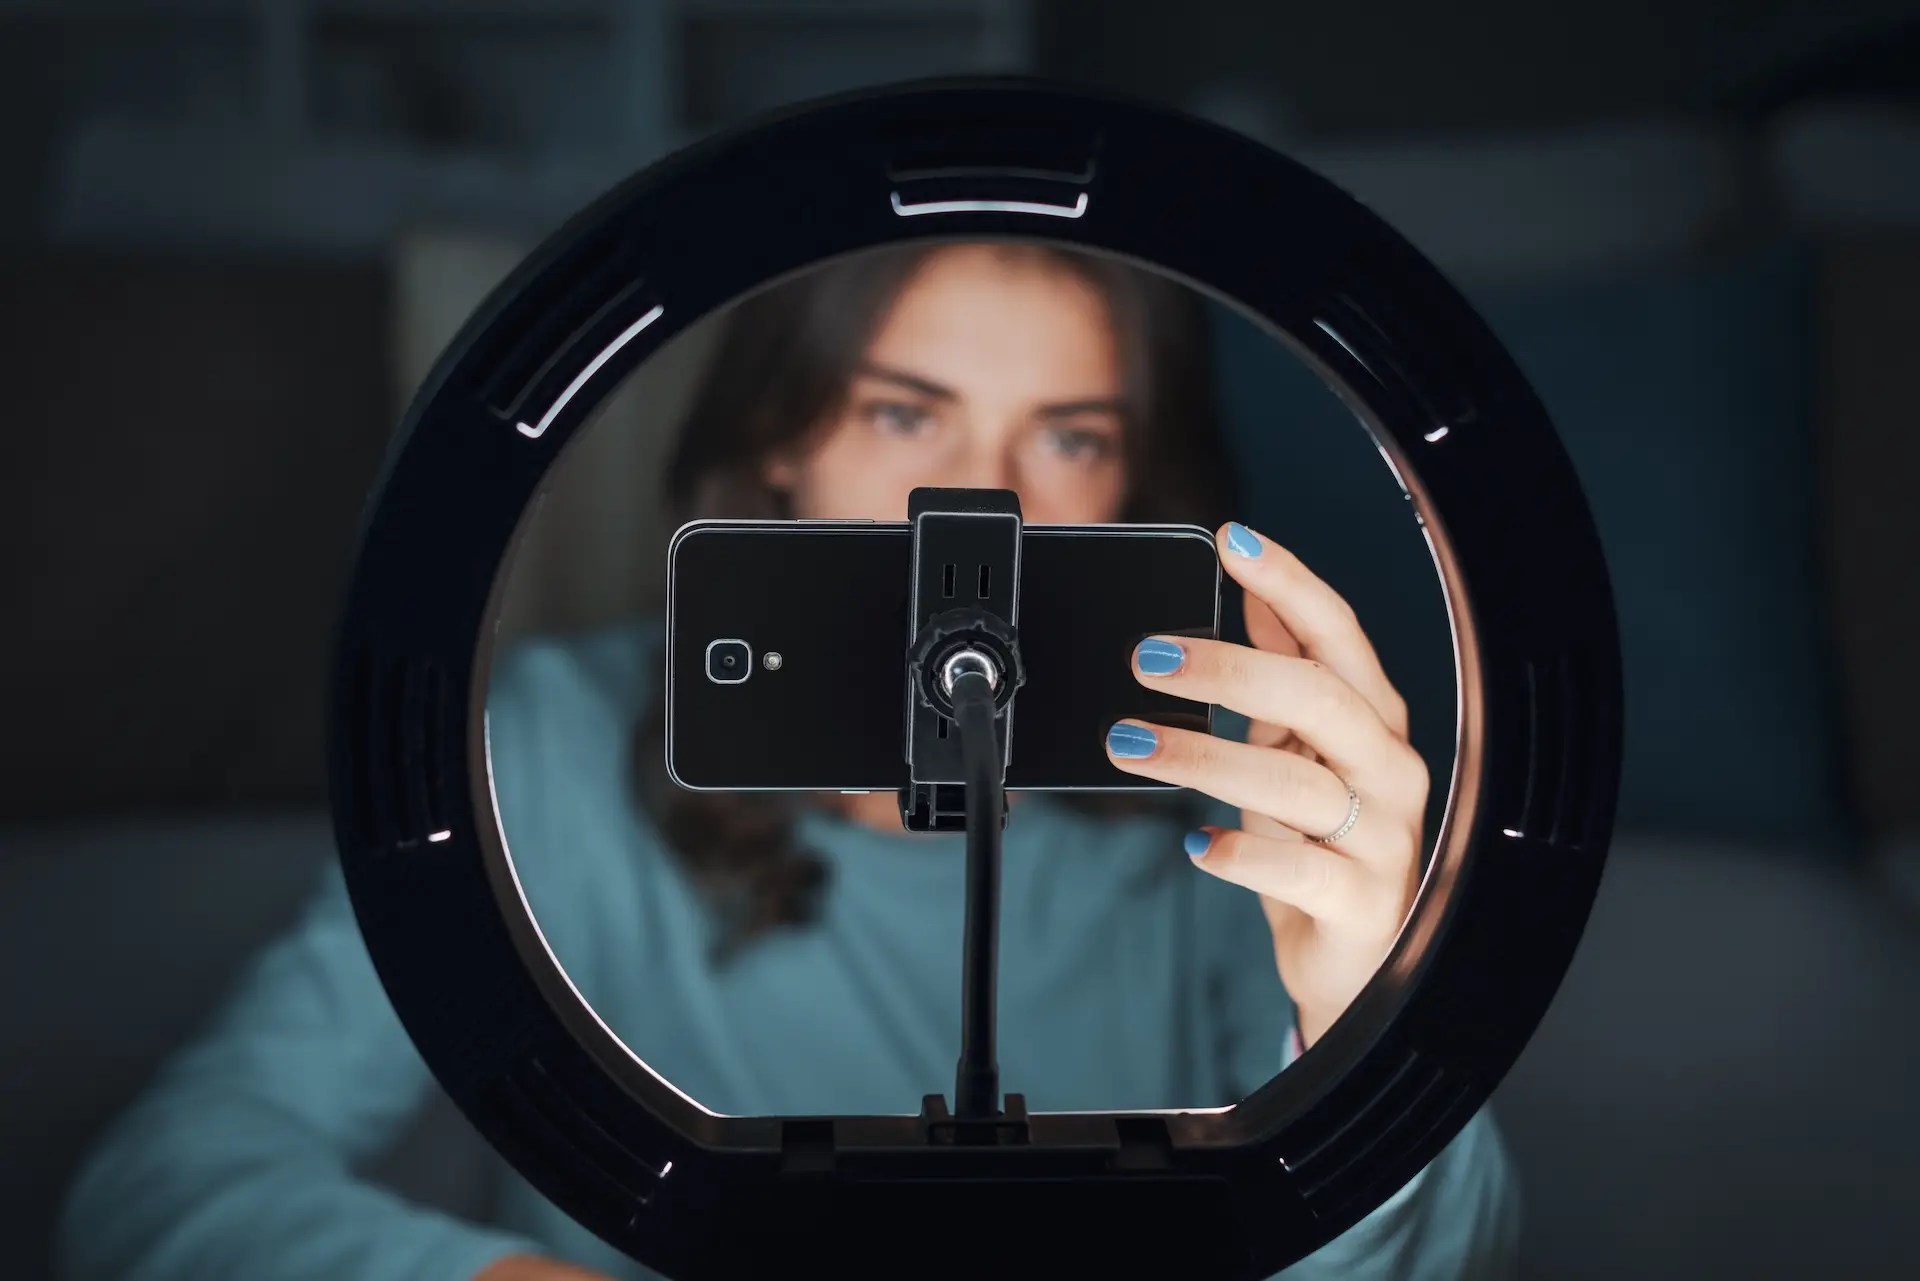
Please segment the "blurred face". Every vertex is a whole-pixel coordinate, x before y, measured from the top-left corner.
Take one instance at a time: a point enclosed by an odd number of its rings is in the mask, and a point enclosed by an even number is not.
[[[1127,490],[1121,451],[1121,372],[1105,303],[1088,284],[1039,254],[989,246],[960,246],[933,252],[906,286],[874,336],[838,416],[807,437],[802,451],[774,459],[766,478],[791,494],[795,517],[905,520],[909,491],[919,486],[1013,489],[1019,495],[1024,520],[1038,524],[1107,522],[1117,519]]]

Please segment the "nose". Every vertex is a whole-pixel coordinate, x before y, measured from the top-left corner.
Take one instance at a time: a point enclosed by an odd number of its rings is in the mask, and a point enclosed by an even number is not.
[[[952,484],[966,488],[995,489],[1017,489],[1016,474],[1008,450],[996,444],[980,447],[969,451]]]

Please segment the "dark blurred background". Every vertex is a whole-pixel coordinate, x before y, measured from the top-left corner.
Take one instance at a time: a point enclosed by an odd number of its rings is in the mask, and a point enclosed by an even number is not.
[[[0,828],[0,1220],[10,1278],[44,1281],[50,1222],[81,1147],[216,1004],[244,956],[286,922],[328,853],[320,684],[357,515],[405,397],[466,312],[541,234],[623,175],[708,130],[813,94],[929,73],[1024,70],[1191,108],[1298,155],[1394,221],[1473,296],[1548,401],[1587,487],[1616,576],[1630,694],[1620,834],[1594,920],[1560,1000],[1495,1104],[1525,1185],[1529,1278],[1920,1277],[1920,1090],[1920,608],[1912,483],[1920,451],[1920,9],[1917,0],[1670,0],[1662,4],[1061,0],[0,0]],[[1449,739],[1453,690],[1431,571],[1367,438],[1264,337],[1222,309],[1219,365],[1249,517],[1293,546],[1354,601],[1433,744]],[[516,619],[556,627],[644,602],[653,570],[584,543],[644,517],[627,485],[580,494],[531,541]],[[443,1106],[376,1173],[424,1200],[483,1214],[489,1162]],[[611,412],[663,416],[699,362],[695,342]]]

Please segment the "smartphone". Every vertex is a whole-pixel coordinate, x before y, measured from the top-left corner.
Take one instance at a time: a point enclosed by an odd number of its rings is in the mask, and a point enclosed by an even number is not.
[[[896,522],[708,520],[682,526],[669,545],[666,625],[666,764],[675,783],[692,790],[891,792],[908,784],[905,671],[913,558],[912,526]],[[1209,733],[1213,708],[1143,687],[1130,668],[1134,645],[1151,634],[1218,637],[1221,569],[1210,532],[1185,525],[1024,526],[1022,536],[1017,626],[1027,677],[1011,708],[1006,787],[1032,791],[1152,791],[1166,786],[1117,770],[1105,754],[1105,733],[1122,717]]]

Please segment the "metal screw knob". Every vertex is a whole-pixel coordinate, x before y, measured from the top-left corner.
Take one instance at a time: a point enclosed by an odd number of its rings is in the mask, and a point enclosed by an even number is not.
[[[990,654],[977,648],[966,647],[956,651],[944,660],[939,671],[940,686],[948,698],[952,697],[955,684],[960,676],[969,673],[977,673],[986,679],[989,689],[997,691],[1000,677],[998,665]]]

